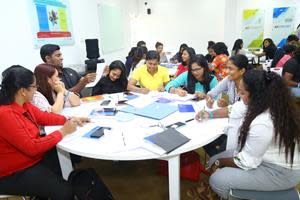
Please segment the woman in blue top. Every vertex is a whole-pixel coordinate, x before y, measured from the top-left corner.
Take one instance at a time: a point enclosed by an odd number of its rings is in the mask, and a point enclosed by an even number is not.
[[[184,96],[188,93],[191,94],[195,94],[198,98],[203,99],[208,91],[209,91],[213,88],[218,84],[218,82],[215,76],[211,74],[208,68],[208,64],[204,57],[205,56],[199,55],[201,56],[193,56],[191,59],[190,64],[188,67],[188,71],[181,74],[175,79],[170,82],[166,85],[165,90],[171,93],[175,93],[179,95],[180,96]]]

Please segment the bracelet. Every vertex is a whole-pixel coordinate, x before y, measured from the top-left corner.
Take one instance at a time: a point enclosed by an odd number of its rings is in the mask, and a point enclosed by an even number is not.
[[[214,114],[213,111],[210,111],[209,114],[209,118],[212,119],[214,118]]]

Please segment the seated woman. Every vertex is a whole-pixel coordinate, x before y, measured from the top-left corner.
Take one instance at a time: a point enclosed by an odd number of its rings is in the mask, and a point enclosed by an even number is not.
[[[167,63],[168,61],[166,54],[163,50],[163,44],[160,42],[156,42],[155,46],[156,50],[159,54],[160,56],[160,63]]]
[[[257,70],[252,70],[245,73],[239,86],[241,99],[248,106],[239,130],[238,142],[239,146],[231,151],[230,150],[217,155],[210,160],[212,173],[209,182],[212,189],[220,196],[224,199],[228,199],[230,195],[230,190],[234,189],[260,191],[275,191],[284,190],[295,187],[299,183],[300,177],[300,120],[297,107],[283,79],[275,73],[269,71]],[[244,112],[242,108],[241,112]]]
[[[199,57],[195,56],[194,55],[191,59],[190,64],[192,64],[188,67],[188,71],[181,74],[175,79],[171,81],[166,85],[165,90],[171,93],[175,93],[179,95],[180,96],[184,96],[188,93],[193,94],[201,99],[205,97],[206,93],[216,86],[218,82],[216,78],[212,75],[208,69],[208,65],[206,60],[205,60],[204,56]],[[187,90],[182,89],[181,87],[187,88],[185,89]]]
[[[190,61],[191,57],[196,55],[195,50],[193,48],[189,47],[187,47],[187,48],[183,50],[182,55],[182,63],[179,65],[175,74],[175,77],[179,76],[182,73],[188,70],[188,66],[190,65]]]
[[[277,48],[272,39],[268,38],[266,38],[265,40],[264,38],[263,45],[263,51],[262,53],[254,54],[259,57],[266,56],[266,60],[273,59],[276,51],[277,49]]]
[[[68,120],[63,116],[42,111],[30,103],[37,88],[35,77],[31,71],[23,67],[19,66],[6,72],[1,84],[0,95],[0,120],[5,123],[0,124],[0,194],[36,196],[42,198],[49,198],[57,200],[73,200],[74,197],[71,185],[62,178],[57,153],[55,147],[57,143],[61,141],[63,137],[75,131],[77,126],[89,120],[86,118],[72,118]],[[39,131],[39,125],[45,126],[54,125],[64,125],[59,129],[41,138]]]
[[[107,94],[122,92],[126,91],[128,82],[126,75],[125,68],[125,66],[122,61],[118,60],[112,62],[109,66],[109,71],[108,75],[105,76],[100,79],[98,83],[94,86],[92,91],[92,95],[96,95]]]
[[[216,44],[212,46],[212,54],[214,57],[213,62],[209,65],[209,69],[214,73],[218,80],[219,81],[220,81],[227,76],[226,68],[227,68],[226,64],[227,64],[229,54],[227,48],[227,46],[222,42],[217,42]]]
[[[146,47],[142,46],[141,47],[137,47],[134,52],[133,59],[133,61],[131,69],[129,73],[129,76],[127,77],[131,77],[133,71],[138,68],[144,65],[145,63],[145,61],[148,50]]]
[[[40,110],[55,113],[57,114],[61,112],[64,107],[73,106],[80,106],[80,100],[79,96],[67,90],[64,85],[60,80],[58,75],[58,71],[52,66],[48,64],[40,64],[34,69],[34,74],[36,78],[37,86],[37,90],[34,95],[32,103],[40,109]]]
[[[175,63],[182,63],[182,54],[183,50],[187,48],[188,46],[187,44],[183,43],[182,45],[181,43],[179,50],[170,60],[170,62]]]
[[[237,39],[234,44],[234,45],[232,49],[231,56],[237,55],[241,54],[246,55],[246,52],[243,48],[243,40],[241,39]]]
[[[128,77],[132,67],[133,61],[134,53],[137,47],[132,47],[126,58],[125,64],[127,76]]]
[[[212,46],[216,43],[213,41],[208,41],[207,52],[208,52],[205,56],[205,58],[209,64],[213,61],[214,57],[212,53],[213,49],[212,51]]]
[[[166,84],[170,81],[169,74],[167,68],[160,66],[159,63],[160,58],[158,53],[156,51],[150,50],[152,51],[148,51],[146,58],[146,64],[143,66],[139,68],[134,71],[132,76],[129,81],[127,89],[131,91],[146,94],[150,91],[156,90],[162,92],[164,91],[164,88]],[[140,87],[135,86],[138,82],[140,86]]]
[[[275,67],[278,68],[279,68],[283,67],[286,62],[293,57],[293,55],[296,50],[296,46],[287,44],[283,47],[284,53],[284,54],[282,58],[278,61]]]
[[[239,100],[238,90],[238,86],[241,79],[242,79],[243,75],[247,70],[251,69],[251,66],[248,65],[248,60],[246,56],[242,55],[237,55],[229,58],[227,65],[228,76],[226,77],[220,82],[218,84],[215,88],[208,92],[206,97],[207,107],[212,108],[214,102],[214,98],[221,94],[225,94],[225,96],[218,99],[218,106],[221,107],[225,107],[230,104],[232,104],[237,101]],[[227,96],[227,99],[224,97]]]

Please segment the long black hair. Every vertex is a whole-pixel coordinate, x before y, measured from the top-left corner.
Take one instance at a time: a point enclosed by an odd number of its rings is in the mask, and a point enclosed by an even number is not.
[[[243,49],[242,48],[243,40],[241,39],[237,39],[234,44],[234,45],[232,49],[233,55],[234,55],[238,54],[239,50]]]
[[[212,46],[212,48],[215,52],[217,55],[225,54],[225,55],[229,56],[228,49],[226,45],[224,44],[226,43],[221,42],[217,42],[216,44]]]
[[[24,88],[29,88],[32,83],[34,82],[34,77],[33,72],[19,65],[14,65],[6,70],[5,69],[5,74],[3,74],[0,92],[0,105],[7,105],[13,103],[15,100],[15,96],[19,90],[19,89]]]
[[[294,53],[294,58],[297,62],[299,66],[300,63],[300,47],[298,47]]]
[[[240,70],[245,69],[245,71],[246,71],[250,70],[254,68],[253,65],[249,64],[248,58],[244,55],[240,54],[239,55],[235,55],[230,57],[229,60]]]
[[[196,53],[194,49],[195,48],[189,47],[186,48],[182,51],[186,51],[189,55],[190,59],[189,59],[190,61],[192,57],[196,55]],[[191,65],[189,63],[191,62],[189,61],[190,62],[182,61],[182,64],[185,66]]]
[[[195,93],[195,85],[198,81],[199,82],[204,86],[204,92],[206,93],[210,91],[210,83],[213,78],[213,76],[209,70],[208,68],[208,64],[204,56],[202,55],[195,56],[195,55],[191,57],[190,63],[188,67],[187,88],[188,93],[193,94]],[[198,63],[196,64],[203,68],[204,72],[203,71],[203,76],[204,80],[201,82],[194,77],[192,73],[192,69],[191,65],[194,63]]]
[[[119,60],[115,60],[117,61],[113,61],[109,66],[109,73],[112,70],[117,69],[121,70],[121,74],[119,79],[116,80],[116,82],[120,84],[124,89],[125,91],[127,88],[128,80],[126,74],[126,70],[125,66],[123,62]],[[109,78],[109,74],[108,72],[107,78]]]
[[[280,76],[273,72],[261,70],[251,70],[246,72],[242,79],[245,88],[249,93],[249,97],[248,108],[242,125],[240,131],[239,142],[242,150],[245,145],[252,121],[259,115],[267,110],[270,112],[274,127],[275,135],[275,142],[279,143],[279,148],[284,147],[286,160],[293,164],[294,152],[295,150],[300,151],[300,122],[299,113],[295,103],[295,101],[284,81]],[[297,143],[299,149],[295,149]]]
[[[146,55],[148,51],[148,49],[146,47],[142,46],[141,47],[137,47],[134,52],[133,56],[133,60],[132,67],[131,66],[132,71],[133,71],[138,63],[143,59],[144,55]]]

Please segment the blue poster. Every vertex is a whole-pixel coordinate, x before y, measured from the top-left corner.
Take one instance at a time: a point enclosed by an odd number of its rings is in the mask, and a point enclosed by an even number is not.
[[[272,34],[272,38],[274,42],[278,47],[282,47],[286,43],[286,39],[288,35],[292,34],[294,32],[295,20],[296,8],[294,7],[282,7],[280,8],[274,8],[273,11],[273,17]]]

